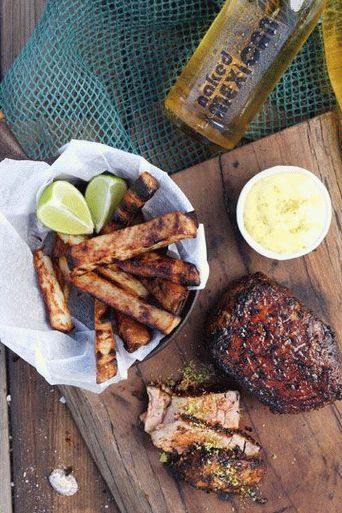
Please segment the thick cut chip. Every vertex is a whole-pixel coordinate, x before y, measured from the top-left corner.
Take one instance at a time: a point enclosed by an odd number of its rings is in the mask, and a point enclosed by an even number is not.
[[[111,281],[117,284],[128,292],[138,297],[145,298],[149,295],[149,291],[144,284],[133,276],[123,271],[117,266],[113,263],[112,265],[100,267],[97,270],[98,273],[106,278]]]
[[[143,300],[130,294],[124,290],[94,273],[90,272],[82,275],[73,277],[73,284],[80,289],[92,295],[96,298],[122,313],[123,313],[148,326],[156,329],[165,334],[169,334],[180,322],[181,318],[147,303]]]
[[[94,309],[95,346],[96,366],[96,381],[98,384],[107,381],[116,375],[117,370],[116,345],[111,322],[104,319],[109,307],[95,298]]]
[[[69,298],[71,288],[70,284],[71,280],[70,273],[71,273],[68,261],[68,256],[70,253],[70,249],[72,245],[78,244],[86,239],[88,237],[81,235],[68,235],[60,233],[56,233],[54,239],[52,252],[53,258],[52,256],[53,265],[58,281],[63,291],[63,292],[67,302]]]
[[[70,269],[67,260],[67,256],[61,256],[52,259],[53,263],[54,270],[58,281],[62,289],[66,301],[68,301],[70,294]]]
[[[81,242],[85,241],[88,237],[84,235],[69,235],[60,233],[56,233],[55,235],[53,249],[53,257],[63,256],[67,256],[70,252],[70,248],[74,245],[80,244]]]
[[[59,233],[57,233],[58,237],[60,238],[62,242],[68,246],[72,246],[78,244],[82,242],[88,238],[86,235],[71,235]]]
[[[107,234],[126,227],[132,224],[133,221],[148,200],[152,197],[159,187],[158,181],[148,172],[145,172],[140,175],[131,188],[127,191],[117,209],[114,211],[112,220],[104,226],[102,233]]]
[[[173,212],[171,213],[162,215],[142,224],[130,227],[105,235],[99,236],[85,241],[71,248],[71,254],[75,263],[74,275],[93,270],[100,265],[110,264],[118,260],[126,260],[140,254],[165,246],[183,239],[196,237],[198,224],[195,213],[189,213]]]
[[[157,278],[147,279],[143,278],[143,284],[150,293],[158,302],[164,309],[172,313],[177,314],[180,312],[188,295],[188,289],[182,285],[174,283],[168,280]]]
[[[126,315],[116,311],[115,316],[117,325],[118,333],[124,343],[125,349],[129,352],[134,352],[151,341],[152,335],[151,330],[139,322],[134,319],[129,317]]]
[[[147,277],[153,277],[165,279],[175,283],[187,286],[196,286],[200,284],[200,275],[195,265],[172,257],[154,252],[148,252],[125,261],[118,261],[117,264],[119,267],[127,272],[140,276]]]
[[[48,256],[44,255],[42,250],[38,250],[34,252],[33,261],[37,274],[39,286],[45,303],[51,327],[54,329],[65,332],[70,332],[73,328],[73,323],[67,303],[66,299],[64,295],[53,268],[52,260]]]
[[[115,310],[115,315],[118,333],[124,343],[125,349],[129,352],[133,352],[150,342],[152,335],[151,330],[141,323],[130,317]],[[136,297],[145,298],[149,295],[149,291],[147,289],[139,280],[121,270],[116,265],[110,265],[108,266],[98,268],[98,273],[115,283],[128,292]]]

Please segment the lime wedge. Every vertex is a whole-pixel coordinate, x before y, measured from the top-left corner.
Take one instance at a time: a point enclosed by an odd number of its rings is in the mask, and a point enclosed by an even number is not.
[[[95,225],[96,232],[99,233],[104,225],[108,222],[112,215],[114,210],[121,201],[127,189],[126,183],[122,178],[107,174],[103,174],[95,177],[90,181],[86,189],[85,196],[88,205]]]
[[[53,230],[66,234],[74,235],[91,234],[94,228],[92,217],[85,199],[78,189],[71,184],[65,181],[56,181],[47,186],[40,197],[37,208],[37,217],[45,226]]]

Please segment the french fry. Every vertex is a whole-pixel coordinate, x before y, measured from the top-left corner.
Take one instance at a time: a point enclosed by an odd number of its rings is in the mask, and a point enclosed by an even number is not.
[[[188,289],[182,285],[174,283],[170,281],[164,279],[156,278],[150,279],[143,279],[143,283],[146,287],[150,293],[159,303],[164,309],[174,314],[179,314],[186,299],[188,295]]]
[[[67,303],[70,295],[70,283],[71,279],[70,274],[70,269],[67,260],[67,256],[61,256],[52,259],[54,270],[58,281],[62,289],[65,298]]]
[[[180,322],[181,318],[147,303],[145,301],[130,294],[124,290],[94,273],[95,272],[90,272],[82,275],[73,277],[73,284],[80,289],[92,295],[96,298],[122,313],[136,320],[141,323],[158,330],[165,334],[169,334]]]
[[[144,286],[142,282],[137,279],[133,276],[123,271],[115,264],[110,265],[97,268],[97,271],[100,275],[117,284],[128,292],[141,298],[146,298],[149,294],[148,289]]]
[[[73,330],[73,324],[69,309],[61,287],[58,281],[53,266],[52,261],[49,256],[44,255],[42,250],[38,250],[34,252],[33,258],[34,266],[36,270],[40,289],[45,303],[51,328],[61,331],[66,332]]]
[[[73,271],[73,276],[93,270],[100,265],[110,264],[118,260],[126,260],[142,253],[165,246],[183,239],[196,237],[198,224],[195,213],[190,213],[172,212],[155,218],[142,224],[122,229],[109,234],[95,237],[72,247],[71,252],[74,261],[75,267]]]
[[[144,172],[138,177],[133,186],[129,188],[118,207],[114,212],[112,220],[103,227],[101,234],[107,234],[112,232],[129,226],[145,204],[154,194],[159,189],[159,183],[150,173]]]
[[[165,279],[174,283],[186,286],[196,286],[200,284],[200,275],[195,265],[166,255],[161,255],[155,252],[150,252],[138,256],[125,261],[116,261],[118,267],[127,272],[138,276],[147,277],[153,277]]]
[[[56,233],[54,237],[52,252],[52,256],[56,259],[60,256],[65,256],[69,254],[70,250],[70,246],[64,243],[62,239],[60,238],[58,233]]]
[[[116,344],[111,322],[104,319],[104,317],[108,310],[108,306],[95,298],[94,307],[94,318],[95,340],[96,372],[96,381],[98,384],[107,381],[117,374]]]
[[[117,325],[118,333],[124,343],[125,349],[129,352],[133,352],[150,342],[152,335],[150,329],[134,319],[127,316],[118,311],[115,311],[115,316]]]
[[[86,239],[86,237],[81,235],[79,236],[56,233],[54,239],[52,254],[53,255],[52,260],[55,272],[59,283],[63,291],[66,301],[68,301],[70,294],[70,284],[71,280],[70,273],[70,269],[67,257],[70,253],[70,249],[73,244],[77,244]]]
[[[119,335],[123,341],[125,348],[128,352],[134,352],[140,347],[150,342],[152,335],[151,330],[139,322],[117,311],[114,311]],[[116,265],[110,265],[106,267],[98,267],[98,273],[117,284],[131,294],[141,298],[145,298],[149,295],[149,291],[147,289],[142,283],[132,276],[122,271]]]
[[[69,235],[60,233],[56,233],[55,235],[53,249],[53,256],[56,257],[62,256],[66,256],[70,253],[70,249],[72,246],[80,243],[87,239],[87,236],[83,235]]]
[[[129,352],[134,352],[140,347],[146,345],[152,339],[152,333],[146,326],[122,313],[114,311],[119,335],[124,343],[125,349]],[[110,265],[106,267],[98,267],[98,273],[117,284],[131,294],[141,298],[145,298],[149,295],[149,291],[147,289],[142,283],[132,276],[122,271],[116,265]]]
[[[89,237],[86,235],[73,235],[63,234],[59,232],[57,233],[58,237],[62,240],[62,242],[68,246],[72,246],[80,243],[87,239]]]
[[[133,352],[150,342],[152,335],[151,330],[139,322],[118,311],[114,310],[114,311],[118,333],[124,344],[125,349],[129,352]],[[131,275],[126,273],[118,268],[115,264],[105,266],[101,266],[96,269],[98,273],[135,296],[142,298],[146,298],[149,294],[148,290],[141,282]],[[143,223],[143,218],[139,221]],[[136,220],[139,214],[135,219]]]

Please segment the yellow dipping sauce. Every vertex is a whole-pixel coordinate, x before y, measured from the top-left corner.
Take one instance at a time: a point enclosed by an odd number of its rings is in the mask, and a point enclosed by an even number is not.
[[[320,237],[325,224],[326,205],[319,187],[309,176],[298,173],[285,172],[262,178],[253,185],[247,195],[243,215],[245,228],[251,237],[264,248],[280,254],[293,253],[308,248]]]

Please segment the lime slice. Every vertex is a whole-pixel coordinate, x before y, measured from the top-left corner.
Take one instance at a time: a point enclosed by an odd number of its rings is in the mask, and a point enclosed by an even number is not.
[[[107,174],[103,174],[95,177],[90,181],[86,189],[85,196],[88,205],[95,225],[96,232],[99,233],[103,226],[108,222],[112,215],[114,210],[121,201],[127,189],[126,183],[122,178]]]
[[[37,217],[45,226],[53,230],[66,234],[74,235],[89,234],[93,232],[94,226],[88,206],[83,196],[76,187],[65,181],[56,181],[47,186],[40,197],[37,208]]]

